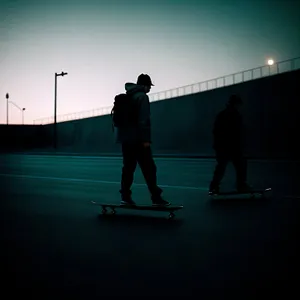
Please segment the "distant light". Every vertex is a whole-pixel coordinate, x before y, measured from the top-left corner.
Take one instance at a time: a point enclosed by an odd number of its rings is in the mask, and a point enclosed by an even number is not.
[[[269,59],[268,61],[268,65],[273,65],[274,64],[274,60],[273,59]]]

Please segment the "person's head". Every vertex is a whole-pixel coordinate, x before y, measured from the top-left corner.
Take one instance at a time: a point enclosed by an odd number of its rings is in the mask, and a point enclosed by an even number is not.
[[[138,76],[137,83],[139,85],[145,86],[144,87],[145,89],[145,93],[149,93],[151,89],[151,86],[154,86],[149,75],[145,74],[141,74]]]
[[[227,107],[232,108],[239,110],[240,110],[241,107],[243,103],[241,97],[239,95],[233,94],[235,95],[231,95],[228,102],[227,103]]]

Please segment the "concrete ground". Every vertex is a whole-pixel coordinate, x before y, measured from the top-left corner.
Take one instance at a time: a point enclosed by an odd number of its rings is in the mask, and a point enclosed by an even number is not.
[[[159,185],[163,188],[165,198],[175,204],[183,204],[184,208],[177,212],[174,220],[167,220],[167,212],[118,210],[115,216],[102,216],[99,207],[91,205],[91,201],[118,203],[120,199],[118,190],[122,165],[121,158],[23,155],[0,155],[1,239],[3,285],[12,295],[18,291],[41,299],[72,295],[82,299],[89,299],[93,296],[136,296],[144,298],[148,296],[183,296],[188,298],[196,293],[200,296],[209,295],[210,300],[214,294],[223,300],[225,291],[242,291],[242,296],[266,288],[269,295],[276,292],[278,288],[291,292],[295,285],[299,268],[297,241],[299,237],[299,211],[300,207],[299,162],[267,161],[249,161],[249,183],[256,187],[273,187],[273,192],[267,200],[248,200],[244,199],[213,201],[208,198],[207,190],[215,164],[214,160],[172,159],[156,158]],[[150,203],[150,197],[141,172],[137,167],[133,189],[133,197],[136,202],[142,204]],[[234,168],[229,165],[222,188],[229,189],[234,186]]]

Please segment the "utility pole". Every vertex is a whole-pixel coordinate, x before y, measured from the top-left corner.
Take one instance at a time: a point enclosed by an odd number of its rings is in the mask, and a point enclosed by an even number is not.
[[[54,98],[55,96],[54,103],[54,148],[57,149],[57,77],[59,76],[63,76],[69,74],[67,73],[63,72],[59,74],[57,73],[55,73],[55,85]]]

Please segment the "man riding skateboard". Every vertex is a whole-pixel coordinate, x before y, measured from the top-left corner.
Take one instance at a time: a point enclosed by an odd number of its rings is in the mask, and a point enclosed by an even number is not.
[[[128,122],[123,122],[121,126],[116,126],[116,142],[122,144],[123,163],[120,194],[122,198],[121,204],[128,205],[135,205],[135,203],[132,199],[131,194],[131,187],[133,182],[134,174],[137,164],[138,163],[141,169],[151,195],[151,199],[154,206],[169,206],[170,204],[161,197],[162,189],[157,186],[156,166],[152,156],[151,145],[151,131],[150,108],[149,99],[147,93],[149,93],[153,85],[150,76],[146,74],[142,74],[138,76],[137,83],[126,83],[125,86],[127,101],[126,107],[124,107],[123,112],[126,111]]]
[[[238,192],[245,193],[249,192],[253,189],[247,184],[247,161],[243,156],[242,143],[243,136],[242,129],[243,124],[242,120],[242,116],[239,111],[242,104],[242,99],[237,95],[232,95],[227,103],[226,108],[219,113],[216,118],[213,129],[214,141],[213,147],[215,150],[217,163],[210,186],[209,191],[210,194],[219,194],[219,186],[224,176],[228,162],[232,162],[236,171],[236,187]]]

